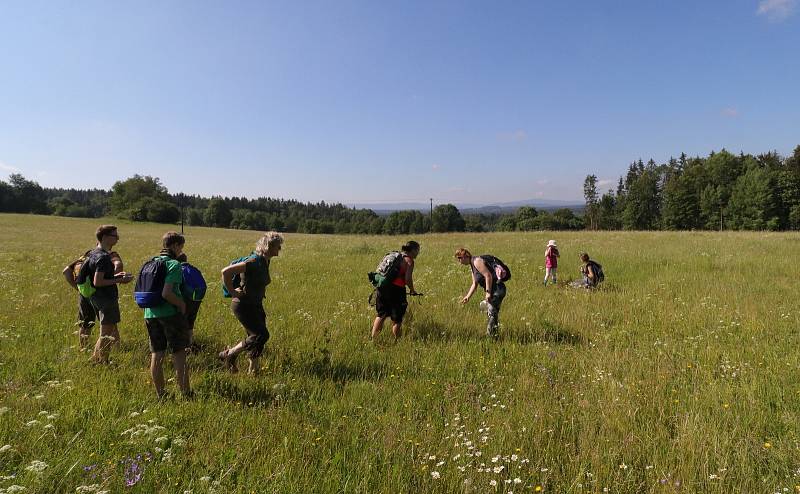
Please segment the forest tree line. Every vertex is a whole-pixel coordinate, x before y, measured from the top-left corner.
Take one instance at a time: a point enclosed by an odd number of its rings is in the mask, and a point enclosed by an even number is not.
[[[584,185],[585,208],[584,219],[587,228],[609,230],[718,230],[722,229],[745,230],[800,230],[800,146],[796,146],[791,156],[784,157],[775,152],[755,155],[741,153],[736,155],[724,150],[710,153],[708,157],[689,158],[684,154],[658,165],[652,159],[645,163],[641,160],[631,163],[625,175],[619,178],[616,191],[612,189],[599,196],[597,189],[597,176],[587,175]]]
[[[710,153],[707,157],[687,157],[684,153],[659,165],[652,159],[645,163],[641,159],[630,164],[626,174],[620,177],[616,187],[600,195],[596,175],[587,175],[584,185],[585,208],[580,216],[567,207],[550,212],[523,205],[513,213],[463,214],[452,204],[437,205],[430,214],[415,210],[397,211],[383,217],[369,209],[350,208],[341,204],[309,203],[277,198],[213,197],[170,193],[157,177],[135,175],[115,183],[111,190],[89,189],[45,188],[19,174],[10,175],[8,181],[0,181],[0,212],[26,213],[95,218],[111,216],[128,220],[265,231],[272,229],[285,232],[355,234],[418,234],[423,232],[570,230],[584,229],[624,230],[800,230],[800,145],[786,158],[774,152],[757,155],[742,154],[735,155],[725,150]]]
[[[435,206],[431,214],[413,210],[398,211],[382,216],[369,209],[350,208],[341,204],[311,203],[265,197],[254,199],[242,197],[203,197],[181,193],[171,194],[158,178],[137,175],[115,183],[110,191],[96,189],[88,190],[45,188],[19,174],[12,174],[7,182],[0,181],[0,212],[47,214],[63,216],[96,218],[110,216],[129,220],[177,224],[183,221],[186,225],[255,230],[276,230],[285,232],[355,234],[416,234],[430,232],[579,229],[584,227],[582,219],[566,208],[551,213],[530,207],[519,208],[515,214],[462,214],[452,203]]]

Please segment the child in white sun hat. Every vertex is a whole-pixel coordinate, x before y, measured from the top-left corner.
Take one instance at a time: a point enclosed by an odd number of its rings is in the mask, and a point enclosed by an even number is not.
[[[547,247],[545,253],[545,264],[546,272],[543,284],[547,287],[548,279],[552,277],[552,283],[557,284],[557,265],[559,256],[559,252],[555,240],[548,240]]]

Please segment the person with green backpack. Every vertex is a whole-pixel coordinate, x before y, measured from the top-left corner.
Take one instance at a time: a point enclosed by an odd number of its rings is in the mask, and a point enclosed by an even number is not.
[[[238,371],[236,360],[239,354],[245,351],[249,352],[249,374],[257,376],[259,369],[259,358],[270,335],[267,328],[266,315],[263,304],[267,287],[271,281],[269,270],[271,259],[279,255],[283,241],[283,235],[272,231],[264,234],[256,243],[255,251],[249,255],[235,260],[222,270],[223,296],[231,298],[231,310],[247,333],[247,337],[232,347],[226,349],[217,355],[227,369],[233,373]]]
[[[79,341],[79,350],[83,351],[87,349],[89,345],[89,338],[91,334],[91,329],[94,325],[97,318],[96,312],[89,299],[80,293],[77,282],[78,277],[83,264],[88,258],[93,250],[89,250],[66,266],[62,271],[62,273],[68,283],[78,294],[78,322],[75,324],[79,327],[78,331]],[[123,264],[120,256],[115,250],[110,253],[115,275],[123,271]]]
[[[375,272],[368,274],[376,289],[376,301],[375,305],[377,314],[372,325],[371,337],[373,341],[381,331],[385,320],[390,317],[392,324],[392,332],[396,340],[402,335],[402,323],[408,306],[406,288],[407,286],[411,295],[417,295],[413,281],[414,262],[420,251],[420,244],[412,240],[402,246],[400,252],[391,252],[387,254],[378,266]]]
[[[89,300],[100,320],[100,335],[95,345],[91,360],[96,363],[108,364],[112,344],[119,344],[120,338],[118,327],[120,321],[119,296],[117,285],[129,283],[133,279],[132,275],[123,271],[116,272],[112,256],[112,248],[119,242],[119,235],[116,225],[102,225],[96,229],[97,247],[89,253],[88,257],[82,264],[76,280],[76,285],[80,294]]]

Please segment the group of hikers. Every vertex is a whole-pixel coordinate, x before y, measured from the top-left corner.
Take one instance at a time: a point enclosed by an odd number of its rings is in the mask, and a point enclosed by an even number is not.
[[[395,338],[402,336],[402,322],[408,306],[407,294],[414,296],[421,295],[415,290],[413,280],[414,263],[420,252],[420,244],[412,240],[402,246],[400,251],[387,253],[374,272],[369,273],[369,279],[375,287],[376,301],[375,306],[377,314],[372,325],[371,338],[376,337],[380,333],[387,318],[392,321],[392,332]],[[481,309],[487,312],[487,334],[493,338],[498,338],[499,318],[500,309],[507,292],[505,282],[511,279],[511,271],[505,263],[495,256],[488,254],[474,256],[465,248],[459,248],[455,253],[455,258],[460,264],[470,266],[472,283],[466,294],[459,301],[465,305],[480,286],[484,291],[484,300],[480,302]],[[579,255],[582,262],[580,269],[582,280],[573,284],[573,286],[594,290],[604,279],[603,267],[591,258],[584,252]],[[544,285],[557,283],[557,266],[560,255],[555,240],[550,240],[545,251],[545,271]]]
[[[199,350],[193,339],[194,325],[206,287],[200,271],[189,263],[185,248],[186,240],[182,234],[171,231],[163,234],[161,251],[142,266],[137,278],[134,298],[143,311],[151,355],[150,368],[153,385],[159,399],[166,396],[163,362],[167,351],[171,351],[178,389],[184,397],[192,397],[186,354]],[[120,238],[117,226],[104,224],[96,229],[97,246],[63,268],[66,281],[78,292],[78,333],[80,350],[88,350],[92,326],[99,320],[100,330],[90,361],[99,364],[109,364],[112,347],[120,342],[119,324],[120,314],[118,285],[133,282],[134,275],[125,271],[121,257],[114,249]],[[217,354],[221,364],[230,372],[238,372],[237,356],[247,352],[249,373],[255,375],[259,372],[259,359],[270,336],[263,304],[267,287],[271,281],[269,269],[271,259],[280,255],[284,237],[278,232],[266,232],[256,243],[255,249],[250,255],[234,260],[221,271],[222,293],[231,299],[231,311],[244,329],[247,337]],[[375,287],[375,316],[371,333],[372,339],[379,334],[386,319],[391,319],[394,338],[401,337],[403,320],[408,306],[407,295],[418,296],[413,279],[414,264],[421,248],[417,241],[409,241],[398,251],[387,254],[369,277]],[[497,257],[490,255],[473,256],[466,248],[459,248],[454,255],[460,264],[470,266],[472,283],[460,303],[466,304],[480,286],[486,294],[480,306],[487,312],[487,334],[495,339],[498,335],[500,307],[506,295],[505,283],[511,276],[510,269]],[[582,252],[582,286],[593,289],[603,280],[602,267]],[[547,245],[545,285],[551,280],[556,284],[556,272],[559,255],[555,240]]]

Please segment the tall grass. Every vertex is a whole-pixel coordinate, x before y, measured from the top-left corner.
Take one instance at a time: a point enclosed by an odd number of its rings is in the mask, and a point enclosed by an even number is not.
[[[149,379],[147,339],[141,312],[131,300],[132,285],[121,286],[122,346],[113,351],[111,367],[93,367],[76,347],[76,295],[60,277],[62,267],[93,244],[94,221],[0,214],[0,493],[16,484],[32,492],[189,492],[780,492],[800,490],[798,315],[798,236],[788,233],[516,233],[423,235],[414,282],[425,298],[412,300],[402,339],[394,342],[388,327],[375,343],[367,340],[374,310],[366,304],[370,289],[365,275],[388,249],[397,249],[406,238],[288,235],[280,256],[272,262],[273,281],[265,301],[271,334],[259,379],[223,373],[214,354],[244,335],[220,294],[218,271],[231,260],[251,251],[258,233],[189,227],[185,251],[211,284],[197,321],[196,336],[204,351],[189,358],[196,399],[157,402]],[[494,342],[485,337],[485,316],[478,310],[479,292],[466,307],[457,303],[470,284],[468,269],[454,262],[452,252],[459,246],[500,256],[514,271],[501,314],[501,340]],[[605,267],[606,287],[595,292],[542,285],[544,247],[549,238],[557,238],[561,252],[559,281],[578,278],[578,253],[585,249]],[[121,224],[118,249],[130,272],[157,251],[164,225]]]

